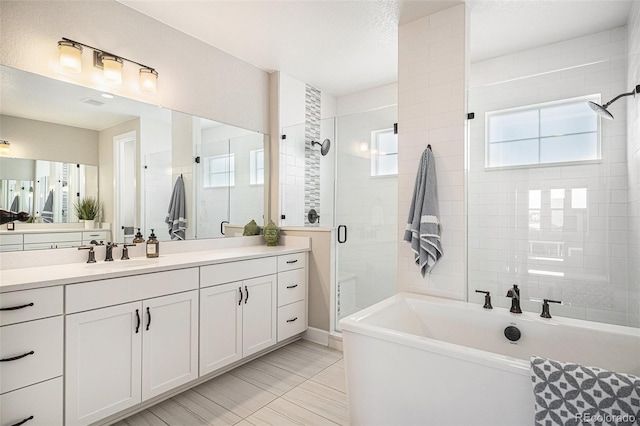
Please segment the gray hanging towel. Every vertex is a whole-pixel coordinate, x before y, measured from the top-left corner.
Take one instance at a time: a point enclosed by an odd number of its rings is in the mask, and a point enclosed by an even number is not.
[[[416,178],[413,196],[403,240],[410,243],[415,258],[415,262],[419,267],[424,279],[443,254],[440,237],[440,223],[438,217],[437,187],[434,157],[430,147],[422,154]]]
[[[10,207],[10,211],[15,212],[19,212],[19,195],[15,195],[15,196],[12,203]]]
[[[43,210],[41,216],[44,223],[53,223],[53,190],[50,190],[50,191],[44,205]]]
[[[168,225],[169,234],[172,240],[185,240],[185,231],[187,226],[185,192],[182,174],[176,180],[172,194],[167,215],[165,221]]]
[[[537,356],[531,356],[531,374],[535,404],[535,425],[578,425],[594,424],[637,425],[640,418],[640,377],[577,364],[560,362]]]

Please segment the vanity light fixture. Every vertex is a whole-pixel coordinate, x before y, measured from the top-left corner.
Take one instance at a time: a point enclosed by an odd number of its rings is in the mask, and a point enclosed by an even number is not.
[[[65,38],[58,42],[60,53],[60,65],[66,70],[78,73],[81,72],[81,55],[84,47],[93,50],[94,62],[95,67],[103,69],[103,75],[106,81],[113,84],[122,84],[122,69],[125,61],[132,63],[141,67],[139,73],[139,81],[141,89],[147,92],[156,93],[158,74],[156,70],[148,66],[126,58],[114,55],[94,47],[72,40]]]

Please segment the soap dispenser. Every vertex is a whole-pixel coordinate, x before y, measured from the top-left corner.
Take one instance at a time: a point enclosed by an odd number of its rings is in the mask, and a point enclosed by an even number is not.
[[[156,237],[154,233],[154,229],[151,229],[151,233],[147,241],[146,246],[146,257],[149,258],[154,258],[159,256],[159,242]]]
[[[142,234],[141,233],[140,228],[137,228],[137,233],[136,233],[132,242],[136,244],[145,242],[145,240]]]

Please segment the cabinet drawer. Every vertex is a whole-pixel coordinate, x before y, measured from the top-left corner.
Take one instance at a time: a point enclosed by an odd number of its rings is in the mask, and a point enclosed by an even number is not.
[[[12,245],[6,244],[8,245],[0,245],[0,252],[17,251],[22,251],[23,249],[23,245],[21,244],[10,244]]]
[[[5,293],[0,294],[0,326],[63,314],[63,287],[61,286],[43,288]]]
[[[63,379],[60,377],[48,381],[14,391],[6,394],[0,395],[0,425],[4,426],[15,425],[32,416],[34,417],[24,424],[27,426],[58,426],[63,424],[63,404],[62,393]]]
[[[8,392],[26,386],[62,375],[63,369],[63,316],[55,317],[7,326],[0,328],[0,359],[6,361],[0,363],[0,376],[2,380],[0,384],[0,393]]]
[[[67,314],[135,301],[198,289],[198,268],[187,268],[172,271],[144,274],[126,277],[103,280],[71,285],[66,285],[66,310]]]
[[[82,240],[82,232],[62,232],[58,233],[29,234],[24,234],[24,244],[39,243],[45,243],[49,242],[53,243],[70,242],[78,242]]]
[[[278,307],[302,300],[306,298],[306,269],[298,269],[289,271],[278,273]]]
[[[289,305],[278,308],[278,315],[277,338],[278,342],[286,339],[300,333],[304,332],[307,328],[306,323],[306,301],[304,300]]]
[[[202,288],[210,286],[248,279],[250,278],[268,275],[275,274],[277,269],[277,261],[275,257],[262,258],[249,260],[225,263],[201,267],[200,270],[200,287]]]
[[[306,267],[306,253],[304,252],[302,253],[297,253],[285,255],[278,256],[278,272],[286,271]]]
[[[18,244],[22,245],[23,243],[23,234],[0,234],[0,245]]]

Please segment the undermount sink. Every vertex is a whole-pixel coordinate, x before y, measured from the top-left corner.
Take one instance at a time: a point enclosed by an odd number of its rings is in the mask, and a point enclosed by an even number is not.
[[[87,263],[85,267],[92,269],[110,269],[131,268],[149,266],[157,264],[157,259],[150,259],[145,258],[141,259],[117,260],[107,262],[98,260],[96,263]]]

